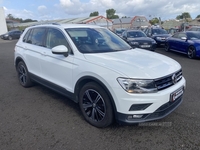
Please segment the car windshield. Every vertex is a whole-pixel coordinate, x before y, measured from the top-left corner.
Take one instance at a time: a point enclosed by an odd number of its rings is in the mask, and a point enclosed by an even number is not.
[[[66,31],[70,36],[76,46],[81,53],[92,53],[111,52],[127,50],[131,49],[130,45],[129,45],[123,40],[115,34],[108,30],[109,29],[101,28],[69,28],[64,30],[66,30]]]
[[[168,34],[166,30],[162,29],[153,29],[152,32],[154,34]]]
[[[200,39],[200,34],[199,33],[189,32],[187,34],[187,38],[191,40],[193,40]]]
[[[130,38],[134,38],[143,37],[147,37],[143,32],[137,31],[129,31],[131,32],[127,32],[127,37]]]

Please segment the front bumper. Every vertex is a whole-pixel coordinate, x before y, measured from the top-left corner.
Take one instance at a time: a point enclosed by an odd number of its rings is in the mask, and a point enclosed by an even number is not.
[[[118,122],[122,124],[129,124],[145,122],[150,121],[161,119],[167,116],[168,115],[178,107],[181,103],[183,99],[182,96],[180,97],[175,101],[173,102],[168,102],[159,107],[155,112],[148,114],[142,114],[144,115],[140,118],[135,118],[131,117],[134,116],[129,114],[127,115],[128,114],[117,113],[118,118],[117,119]]]
[[[123,97],[120,99],[116,99],[118,100],[117,109],[115,116],[116,116],[116,120],[120,123],[131,124],[149,121],[155,120],[163,118],[175,110],[181,103],[183,99],[183,93],[174,101],[172,103],[171,99],[172,95],[181,89],[185,90],[186,84],[184,77],[182,77],[182,79],[176,84],[166,89],[160,91],[156,93],[146,94],[127,94],[119,95],[120,92],[118,92],[117,97]]]
[[[132,48],[139,48],[148,50],[155,51],[157,46],[157,44],[154,44],[150,45],[150,47],[146,47],[143,45],[131,45]]]

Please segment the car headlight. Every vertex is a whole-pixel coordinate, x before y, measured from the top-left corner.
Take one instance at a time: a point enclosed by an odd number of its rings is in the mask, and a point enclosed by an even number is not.
[[[9,35],[7,34],[3,36],[7,37]]]
[[[137,42],[131,41],[130,43],[133,45],[139,45],[139,43]]]
[[[161,37],[156,37],[157,40],[161,40]]]
[[[157,92],[157,88],[155,84],[154,80],[149,80],[137,79],[123,78],[119,77],[121,78],[117,78],[117,80],[124,90],[128,92],[129,93],[153,93]]]

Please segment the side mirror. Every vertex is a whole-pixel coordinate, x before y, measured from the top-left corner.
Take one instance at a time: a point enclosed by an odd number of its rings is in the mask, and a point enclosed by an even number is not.
[[[66,58],[68,55],[68,48],[66,46],[62,45],[59,45],[52,48],[52,53],[55,54],[60,54],[65,56]]]
[[[181,40],[187,40],[187,38],[185,37],[181,37]]]

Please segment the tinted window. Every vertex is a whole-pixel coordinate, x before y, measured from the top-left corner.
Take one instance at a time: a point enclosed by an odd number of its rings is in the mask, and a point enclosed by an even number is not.
[[[46,47],[51,49],[52,48],[59,45],[63,45],[67,47],[69,50],[69,45],[64,35],[60,31],[56,29],[51,28],[49,29],[48,30],[46,43]]]
[[[147,36],[142,32],[138,31],[131,31],[127,33],[127,36],[132,38],[145,37]]]
[[[178,34],[180,33],[176,33],[171,37],[176,38],[178,38]]]
[[[200,39],[200,35],[197,31],[197,33],[189,32],[187,34],[188,39],[192,40],[199,39]]]
[[[35,45],[42,46],[43,46],[43,44],[45,33],[46,32],[45,28],[34,28],[31,35],[31,43]]]
[[[27,31],[23,38],[23,42],[25,42],[29,43],[28,40],[29,34],[30,36],[31,29]]]
[[[178,38],[182,39],[180,38],[185,37],[186,37],[186,34],[184,33],[180,33],[178,34]]]
[[[166,30],[162,29],[152,29],[152,34],[168,34]]]

